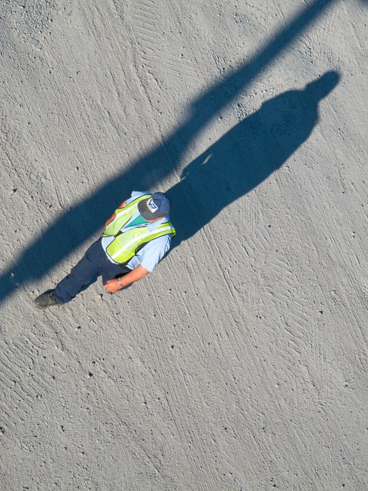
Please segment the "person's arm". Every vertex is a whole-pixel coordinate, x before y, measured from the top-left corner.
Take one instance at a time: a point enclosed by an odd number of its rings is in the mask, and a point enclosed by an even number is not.
[[[110,222],[111,223],[116,217],[116,213],[114,213],[111,217],[105,224],[105,226],[104,227],[106,231],[106,229]],[[127,202],[127,200],[125,200],[119,207],[119,209],[121,209],[125,207]]]
[[[122,277],[118,278],[122,286],[121,287],[117,279],[113,279],[107,282],[104,286],[108,292],[113,293],[121,289],[128,286],[133,283],[141,279],[146,276],[150,272],[144,267],[140,265],[133,270]]]

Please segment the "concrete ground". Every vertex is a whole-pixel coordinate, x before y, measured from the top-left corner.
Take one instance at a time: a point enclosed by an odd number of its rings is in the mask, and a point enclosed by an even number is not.
[[[4,0],[0,5],[0,153],[1,159],[0,206],[0,487],[2,491],[50,490],[145,491],[368,490],[368,389],[367,140],[368,2],[364,0],[195,1],[191,0]],[[69,304],[42,312],[34,308],[33,299],[59,282],[101,233],[106,220],[133,190],[166,191],[174,202],[171,217],[178,233],[170,252],[152,274],[122,292],[110,296],[99,278]]]

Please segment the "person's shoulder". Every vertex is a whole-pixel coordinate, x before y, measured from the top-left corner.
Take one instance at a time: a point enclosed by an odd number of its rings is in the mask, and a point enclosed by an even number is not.
[[[131,196],[127,201],[127,205],[128,204],[139,197],[145,195],[145,194],[149,194],[151,193],[144,191],[146,192],[136,191],[132,191]]]
[[[152,194],[147,191],[132,191],[131,196],[131,198],[136,198],[140,196],[142,196],[148,194]]]

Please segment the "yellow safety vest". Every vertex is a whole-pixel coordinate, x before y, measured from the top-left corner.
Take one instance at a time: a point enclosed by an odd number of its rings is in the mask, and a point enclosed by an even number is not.
[[[113,241],[106,247],[106,252],[111,259],[115,262],[123,265],[128,263],[145,244],[156,238],[167,235],[175,236],[176,232],[171,222],[169,221],[160,225],[151,232],[145,224],[140,224],[127,229],[123,233],[122,229],[134,215],[138,208],[138,203],[143,200],[149,198],[152,194],[147,194],[141,196],[134,200],[123,208],[115,210],[116,217],[110,222],[102,236],[103,237],[115,237]]]

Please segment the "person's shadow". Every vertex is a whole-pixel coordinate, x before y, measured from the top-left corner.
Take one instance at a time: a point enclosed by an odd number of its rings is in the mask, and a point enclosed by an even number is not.
[[[318,121],[318,103],[335,87],[339,80],[339,75],[333,71],[327,73],[304,89],[286,92],[264,103],[258,111],[242,121],[184,169],[183,179],[167,192],[173,203],[172,220],[178,234],[173,243],[173,247],[178,246],[182,240],[187,240],[211,220],[224,208],[253,189],[284,163],[290,156],[308,137]],[[186,143],[192,138],[182,133],[189,128],[186,124],[183,131],[175,133],[166,148],[160,147],[154,152],[139,161],[131,172],[127,172],[69,211],[56,221],[41,237],[28,247],[14,265],[0,277],[0,301],[10,295],[18,285],[39,277],[56,264],[85,239],[95,234],[99,223],[103,223],[106,219],[101,210],[105,210],[101,203],[105,204],[107,209],[112,209],[117,196],[121,195],[121,186],[133,189],[130,181],[140,181],[143,189],[148,178],[146,173],[141,172],[148,166],[149,159],[151,169],[165,174],[166,168],[163,164],[168,147],[173,150],[182,137]],[[176,150],[179,155],[183,153],[184,143]]]
[[[286,92],[265,102],[258,111],[246,118],[227,133],[185,168],[182,175],[183,179],[167,192],[173,202],[172,221],[177,230],[177,236],[173,244],[174,248],[182,241],[188,239],[209,222],[224,208],[237,199],[245,195],[263,181],[273,172],[281,167],[285,162],[308,138],[318,121],[318,104],[337,84],[340,78],[337,72],[330,71],[315,81],[307,85],[304,90],[294,90]]]

